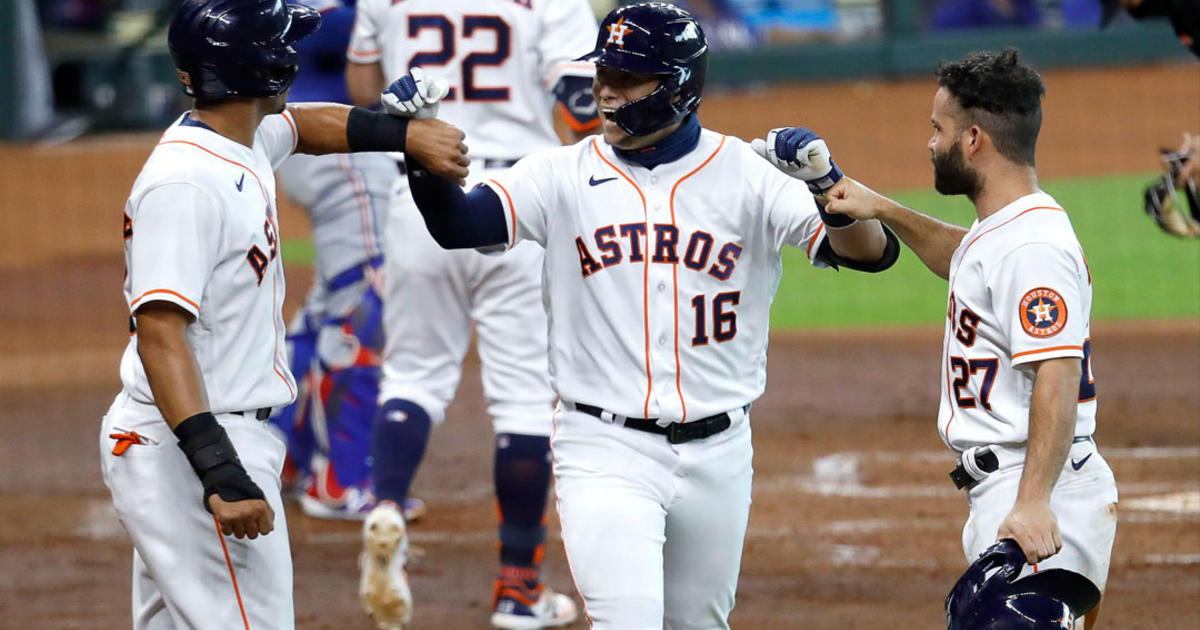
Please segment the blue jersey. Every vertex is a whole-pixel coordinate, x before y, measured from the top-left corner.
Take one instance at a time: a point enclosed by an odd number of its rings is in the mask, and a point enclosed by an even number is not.
[[[314,34],[295,45],[299,58],[300,71],[290,91],[289,102],[332,102],[350,104],[345,78],[346,53],[355,19],[354,0],[303,0],[305,4],[318,10],[322,16],[322,25]]]

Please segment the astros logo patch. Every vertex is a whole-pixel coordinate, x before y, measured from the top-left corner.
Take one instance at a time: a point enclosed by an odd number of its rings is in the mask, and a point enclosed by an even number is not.
[[[1062,297],[1053,289],[1042,287],[1027,292],[1020,301],[1019,312],[1024,330],[1028,335],[1041,338],[1053,336],[1062,330],[1067,321],[1068,313],[1066,305]]]
[[[623,24],[623,17],[620,17],[616,23],[608,25],[609,35],[606,45],[616,43],[619,47],[623,47],[624,42],[623,39],[625,34],[629,32],[631,28]]]

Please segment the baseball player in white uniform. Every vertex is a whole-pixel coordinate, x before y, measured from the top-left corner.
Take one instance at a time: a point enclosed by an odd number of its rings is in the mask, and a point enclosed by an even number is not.
[[[292,44],[316,30],[321,20],[314,10],[276,0],[184,0],[170,25],[169,42],[182,85],[197,105],[166,130],[134,184],[125,208],[125,295],[130,311],[130,341],[119,367],[123,387],[101,423],[102,472],[119,517],[133,541],[133,628],[138,629],[293,628],[291,556],[279,491],[285,449],[264,423],[271,409],[294,399],[296,384],[287,366],[280,308],[285,298],[273,169],[295,150],[312,153],[404,149],[436,164],[435,169],[456,180],[466,175],[461,131],[438,121],[410,121],[349,106],[320,104],[284,109],[287,91],[298,70]]]
[[[293,315],[287,332],[288,351],[298,390],[296,403],[274,411],[270,422],[282,435],[289,449],[283,475],[285,494],[296,496],[305,514],[322,518],[363,519],[374,504],[369,456],[371,427],[376,408],[383,350],[383,231],[392,188],[398,176],[395,160],[387,153],[294,155],[278,168],[279,189],[294,203],[302,206],[311,223],[317,270],[303,308]],[[322,29],[296,46],[302,70],[289,91],[289,102],[350,103],[344,76],[345,54],[355,17],[353,0],[309,0],[307,4],[322,14]],[[405,516],[411,520],[424,512],[424,502],[412,497],[405,503]]]
[[[550,478],[549,440],[554,399],[549,380],[546,350],[546,319],[541,304],[542,249],[531,242],[497,257],[471,251],[445,252],[429,235],[414,204],[407,181],[402,177],[394,193],[385,235],[385,353],[378,411],[372,434],[372,463],[376,497],[381,506],[367,521],[365,536],[384,519],[396,526],[394,506],[404,504],[433,427],[441,423],[457,388],[474,324],[482,367],[483,387],[495,434],[494,479],[498,506],[500,571],[494,589],[492,624],[502,628],[536,628],[567,624],[578,615],[570,598],[544,589],[539,576]],[[592,64],[573,61],[590,48],[597,22],[585,0],[559,0],[500,2],[493,0],[360,0],[348,55],[347,81],[353,100],[362,106],[378,102],[383,87],[418,65],[443,76],[445,94],[439,96],[441,117],[466,130],[472,163],[472,184],[509,166],[527,154],[561,144],[554,130],[552,108],[557,108],[573,134],[581,135],[599,125],[591,92]],[[367,553],[364,557],[363,603],[382,627],[397,627],[410,613],[390,614],[387,566],[403,564],[399,555]],[[370,574],[379,576],[380,589],[370,588]],[[390,583],[399,582],[398,567]]]
[[[1104,591],[1115,532],[1117,491],[1113,475],[1091,437],[1096,427],[1096,400],[1089,318],[1092,301],[1091,277],[1083,251],[1062,206],[1038,188],[1034,160],[1044,87],[1037,73],[1019,62],[1015,49],[1000,54],[982,53],[939,66],[930,144],[938,192],[966,195],[973,201],[978,217],[969,229],[947,224],[899,205],[847,178],[830,190],[828,211],[862,219],[884,220],[933,272],[949,280],[949,300],[943,353],[939,432],[946,445],[959,454],[959,467],[951,474],[957,486],[966,489],[971,512],[963,531],[963,553],[972,561],[999,539],[1015,539],[1027,557],[1026,575],[1050,568],[1067,569],[1086,578],[1099,593]],[[1088,628],[1094,628],[1098,607],[1087,614]],[[1081,617],[1087,611],[1068,601]]]
[[[769,307],[781,274],[781,248],[802,247],[814,265],[880,270],[893,264],[899,245],[876,221],[842,221],[839,228],[826,225],[806,184],[778,171],[741,140],[702,129],[697,117],[707,62],[707,44],[700,26],[688,13],[670,4],[646,3],[617,8],[603,20],[593,52],[584,57],[597,65],[594,94],[603,119],[603,136],[528,156],[468,193],[427,173],[410,159],[409,183],[432,236],[445,247],[487,247],[533,241],[545,247],[544,298],[550,325],[550,366],[558,401],[552,440],[557,503],[568,560],[593,628],[632,630],[667,628],[729,628],[751,496],[750,405],[764,390]],[[827,178],[829,164],[811,179]]]

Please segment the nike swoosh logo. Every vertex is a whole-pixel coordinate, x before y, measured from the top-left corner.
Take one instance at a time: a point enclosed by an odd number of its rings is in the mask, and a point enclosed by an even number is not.
[[[243,189],[244,181],[245,177],[245,173],[243,173],[240,180],[236,183],[236,188],[240,193]]]
[[[597,179],[593,176],[590,176],[588,182],[590,186],[596,186],[600,184],[608,182],[617,179],[616,177],[612,177],[603,179]]]
[[[1092,454],[1090,453],[1082,459],[1077,462],[1073,460],[1071,462],[1072,467],[1076,471],[1080,470],[1083,466],[1090,458]]]

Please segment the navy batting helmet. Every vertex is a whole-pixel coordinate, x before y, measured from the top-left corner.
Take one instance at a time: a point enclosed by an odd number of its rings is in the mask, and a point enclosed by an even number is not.
[[[290,87],[298,71],[297,55],[292,45],[317,30],[321,20],[319,13],[310,7],[286,3],[282,0],[184,0],[174,16],[169,29],[168,42],[184,92],[200,100],[211,101],[235,97],[257,98],[279,96]]]
[[[706,38],[699,24],[688,12],[673,5],[659,2],[648,2],[618,7],[610,12],[601,23],[595,49],[579,60],[594,62],[597,67],[618,69],[628,72],[662,77],[660,86],[648,95],[619,107],[613,119],[620,128],[631,135],[643,135],[674,124],[699,107],[706,74],[708,51]]]
[[[1092,582],[1080,574],[1062,569],[1048,569],[1021,579],[1017,579],[1026,563],[1025,554],[1014,540],[1006,539],[989,548],[967,569],[946,598],[947,630],[1071,630],[1075,620],[1093,608],[1100,599],[1100,592]]]

